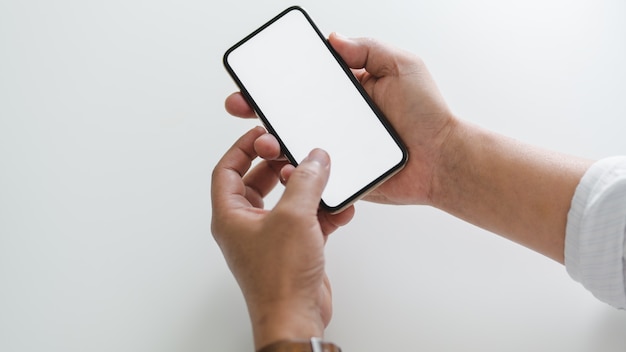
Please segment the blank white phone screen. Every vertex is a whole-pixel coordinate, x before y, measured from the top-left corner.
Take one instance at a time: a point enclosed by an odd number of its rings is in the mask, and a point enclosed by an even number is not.
[[[262,30],[233,48],[225,57],[225,62],[232,70],[233,76],[258,107],[257,114],[262,115],[298,164],[313,148],[322,148],[329,153],[331,160],[331,174],[321,200],[330,208],[340,208],[359,198],[366,191],[403,166],[407,156],[400,145],[392,136],[358,90],[300,9],[291,10]]]

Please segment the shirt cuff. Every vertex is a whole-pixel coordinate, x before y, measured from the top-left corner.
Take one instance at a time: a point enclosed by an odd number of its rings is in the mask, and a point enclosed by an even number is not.
[[[565,250],[565,265],[570,276],[581,284],[600,300],[620,309],[626,309],[626,266],[624,262],[626,221],[626,157],[611,157],[596,162],[586,172],[576,189],[568,216],[566,229]]]

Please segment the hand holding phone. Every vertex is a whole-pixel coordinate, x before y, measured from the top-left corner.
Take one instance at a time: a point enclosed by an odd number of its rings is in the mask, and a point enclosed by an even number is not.
[[[397,172],[406,164],[408,153],[389,124],[367,95],[349,69],[328,43],[305,11],[298,7],[290,7],[228,50],[224,57],[224,64],[243,94],[267,128],[278,140],[284,153],[291,163],[297,165],[313,148],[322,148],[328,152],[332,162],[330,179],[322,196],[322,206],[332,212],[338,212],[348,206]]]

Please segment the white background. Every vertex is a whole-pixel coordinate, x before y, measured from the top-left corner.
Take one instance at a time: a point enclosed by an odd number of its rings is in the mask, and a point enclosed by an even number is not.
[[[223,51],[290,4],[285,1],[135,1],[13,1],[0,2],[0,351],[252,351],[251,334],[244,302],[210,234],[210,174],[214,164],[234,139],[255,123],[230,118],[223,109],[223,99],[236,88],[221,65]],[[334,288],[335,314],[325,336],[348,351],[625,351],[626,314],[600,303],[569,277],[561,265],[432,208],[380,206],[359,202],[354,222],[334,234],[327,245],[328,269]],[[422,55],[453,110],[462,118],[529,143],[594,159],[626,152],[626,5],[620,0],[433,1],[300,1],[325,33],[336,31],[349,36],[372,36]]]

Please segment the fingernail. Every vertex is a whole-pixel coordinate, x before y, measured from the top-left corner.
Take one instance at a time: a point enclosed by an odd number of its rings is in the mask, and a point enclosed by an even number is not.
[[[349,38],[337,32],[333,32],[333,35],[338,39],[344,41],[349,41]]]
[[[316,149],[312,150],[307,157],[308,162],[309,161],[313,161],[319,163],[321,166],[326,167],[330,164],[330,160],[328,155],[324,150],[317,148]]]

